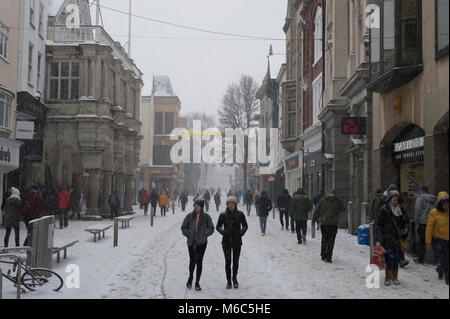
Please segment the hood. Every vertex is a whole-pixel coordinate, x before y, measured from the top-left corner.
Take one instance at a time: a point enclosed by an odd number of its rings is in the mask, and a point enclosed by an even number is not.
[[[397,186],[395,184],[391,184],[387,189],[387,191],[388,193],[393,190],[399,191],[397,190],[399,190]]]
[[[437,202],[436,203],[436,207],[437,207],[441,206],[441,203],[446,200],[448,201],[449,200],[449,196],[447,192],[446,192],[443,191],[439,193],[437,198],[438,198]]]
[[[11,194],[7,199],[15,198],[20,200],[21,199],[20,196],[20,192],[17,188],[13,187],[11,189]]]
[[[428,203],[432,206],[436,203],[437,197],[435,195],[429,194],[424,194],[420,195],[422,198],[422,200]]]
[[[289,193],[287,189],[284,189],[283,191],[283,195],[289,195]]]

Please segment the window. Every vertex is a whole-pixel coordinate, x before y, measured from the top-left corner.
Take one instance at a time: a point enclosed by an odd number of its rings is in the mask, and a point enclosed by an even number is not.
[[[0,56],[6,59],[8,58],[8,30],[4,25],[0,23]]]
[[[172,112],[167,112],[164,114],[165,120],[165,128],[164,130],[165,134],[170,134],[174,128],[174,113]]]
[[[0,127],[9,128],[10,122],[10,112],[12,97],[1,92],[0,93]]]
[[[153,148],[153,165],[171,165],[172,163],[170,157],[170,152],[171,146],[169,145],[154,145]]]
[[[436,60],[444,56],[448,55],[449,51],[449,0],[435,0],[436,2],[435,6],[436,8],[435,18],[436,20],[435,30],[436,38]]]
[[[155,133],[156,135],[160,134],[159,135],[163,134],[163,112],[155,112],[155,123],[154,121],[155,127]]]
[[[315,19],[314,43],[314,63],[315,65],[322,56],[322,26],[322,10],[320,6],[317,9]]]
[[[43,14],[44,8],[42,4],[43,3],[40,3],[39,10],[39,26],[38,24],[39,35],[43,36],[42,35],[43,27]]]
[[[372,78],[372,82],[368,86],[369,90],[379,93],[387,93],[409,82],[422,72],[423,68],[422,55],[422,0],[369,0],[368,4],[375,4],[379,9],[379,23],[369,29],[370,37],[370,74]]]
[[[288,137],[295,137],[296,135],[296,101],[292,101],[288,103],[288,125],[287,129]]]
[[[33,46],[30,42],[29,47],[28,65],[28,83],[31,84],[32,82],[32,76],[33,58]]]
[[[38,55],[37,70],[37,83],[36,87],[38,91],[40,83],[41,77],[41,67],[42,59],[42,55],[39,51]]]
[[[50,62],[50,74],[49,78],[50,82],[50,99],[59,99],[63,100],[78,99],[79,97],[79,80],[80,66],[79,62]]]
[[[321,109],[322,101],[322,75],[320,75],[313,81],[312,85],[313,91],[313,124],[315,124],[319,122],[318,117],[319,114]]]
[[[35,9],[34,10],[35,6],[35,0],[30,0],[30,11],[29,20],[30,24],[34,29],[35,27],[34,28],[35,13],[34,15]]]

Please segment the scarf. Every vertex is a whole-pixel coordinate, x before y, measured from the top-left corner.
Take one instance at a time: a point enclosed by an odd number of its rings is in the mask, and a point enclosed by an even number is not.
[[[391,210],[394,215],[394,216],[398,217],[402,216],[402,212],[399,206],[393,207],[395,206],[391,206]]]

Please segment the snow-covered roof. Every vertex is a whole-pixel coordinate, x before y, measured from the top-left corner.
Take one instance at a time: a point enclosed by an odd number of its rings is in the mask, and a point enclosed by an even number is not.
[[[65,0],[49,0],[48,9],[48,15],[53,17],[57,15]]]
[[[176,95],[173,90],[170,80],[168,76],[160,75],[162,76],[154,76],[153,79],[153,87],[154,95],[157,96],[176,96]]]

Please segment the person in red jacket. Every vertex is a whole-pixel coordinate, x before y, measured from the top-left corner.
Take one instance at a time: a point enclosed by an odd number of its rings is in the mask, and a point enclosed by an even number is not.
[[[21,198],[21,209],[23,220],[26,226],[27,230],[27,235],[23,246],[31,246],[32,234],[32,225],[29,221],[40,218],[46,215],[46,209],[45,204],[43,200],[39,194],[39,188],[37,185],[33,185],[28,191],[28,193]]]
[[[142,196],[141,201],[144,207],[144,212],[145,216],[147,215],[149,203],[150,203],[150,195],[149,193],[145,188],[142,193]]]
[[[70,201],[70,196],[65,185],[64,185],[61,190],[58,194],[59,202],[59,219],[60,229],[64,228],[68,226],[68,210],[71,204]]]

